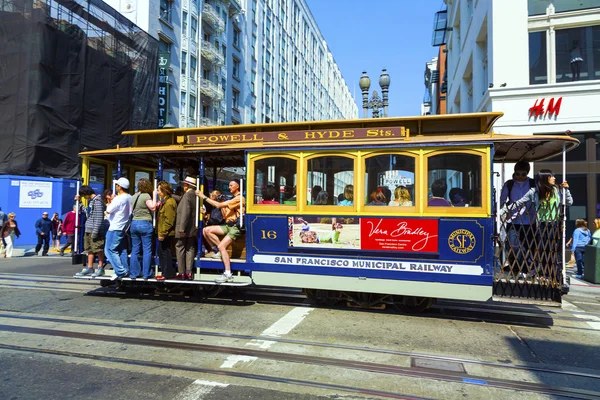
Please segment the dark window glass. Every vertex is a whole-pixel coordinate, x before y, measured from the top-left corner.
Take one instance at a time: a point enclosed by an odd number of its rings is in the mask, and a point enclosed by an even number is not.
[[[574,149],[567,152],[566,157],[567,162],[572,161],[586,161],[586,139],[584,135],[572,135],[572,137],[577,138],[580,142],[579,146]],[[553,162],[562,162],[562,154],[559,155],[547,161]]]
[[[459,153],[449,153],[428,157],[428,206],[442,206],[469,207],[482,207],[482,181],[481,177],[482,161],[481,156],[471,154]]]
[[[415,185],[415,160],[413,157],[393,154],[386,154],[367,158],[365,161],[365,191],[364,195],[365,205],[397,205],[410,206],[414,205]],[[408,193],[401,189],[403,188],[407,189]]]
[[[548,82],[547,77],[547,61],[546,38],[546,31],[539,32],[529,32],[529,62],[530,84],[544,84]]]
[[[596,203],[595,205],[596,209],[596,213],[595,211],[596,218],[600,218],[600,174],[597,174],[596,177]]]
[[[598,133],[596,136],[595,134],[595,139],[593,143],[594,143],[596,151],[596,160],[600,160],[600,136]]]
[[[538,15],[542,15],[546,14],[546,11],[549,4],[549,0],[528,0],[528,15],[531,16]]]
[[[556,13],[587,9],[592,8],[600,7],[600,0],[553,0],[553,4],[555,8]]]
[[[254,204],[276,204],[271,202],[275,201],[279,204],[296,204],[295,190],[297,161],[293,159],[281,157],[272,157],[256,161],[254,165]]]
[[[311,205],[338,205],[338,195],[343,194],[347,185],[353,185],[354,179],[354,160],[350,158],[338,156],[326,156],[315,158],[308,160],[307,199]]]
[[[566,235],[567,241],[571,238],[575,228],[575,223],[576,219],[581,218],[587,220],[587,176],[584,174],[567,174],[567,181],[569,185],[569,189],[573,198],[573,205],[568,207],[567,208]],[[562,174],[555,174],[556,178],[556,184],[559,185],[563,182],[563,178]]]
[[[591,80],[600,79],[600,25],[576,28],[556,30],[556,78],[557,82],[566,82],[584,80]]]

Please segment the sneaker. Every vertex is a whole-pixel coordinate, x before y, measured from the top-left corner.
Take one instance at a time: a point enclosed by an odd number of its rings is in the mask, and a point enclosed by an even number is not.
[[[114,274],[110,277],[110,281],[116,281],[116,280],[128,277],[128,274],[127,273],[120,275]]]
[[[95,272],[90,276],[94,277],[100,277],[105,275],[104,268],[97,268]]]
[[[215,282],[220,283],[229,282],[233,281],[233,277],[231,273],[227,274],[228,273],[223,273],[222,275],[215,280]]]
[[[60,255],[61,257],[64,256],[64,250],[61,249],[60,251]]]
[[[216,253],[215,253],[211,251],[210,251],[206,253],[205,253],[204,257],[208,258],[212,258]]]
[[[221,253],[219,252],[214,254],[210,257],[213,259],[221,259],[222,257],[221,258]]]
[[[82,268],[84,269],[80,272],[75,274],[77,276],[85,276],[92,275],[94,272],[93,268]]]
[[[578,279],[582,279],[583,277],[584,276],[578,274],[574,276]]]

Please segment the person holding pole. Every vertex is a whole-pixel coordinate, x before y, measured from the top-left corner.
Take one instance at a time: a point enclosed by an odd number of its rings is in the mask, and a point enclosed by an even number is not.
[[[197,185],[197,180],[189,176],[182,182],[184,193],[179,202],[177,209],[175,228],[175,234],[176,242],[175,247],[178,266],[178,273],[174,278],[181,280],[187,279],[191,280],[197,248],[197,229],[196,222],[198,218],[196,203],[196,198],[194,191]]]
[[[203,235],[211,247],[216,245],[219,252],[212,255],[212,258],[222,260],[226,271],[215,281],[219,283],[228,282],[233,280],[230,258],[226,247],[242,236],[242,224],[245,204],[245,200],[240,191],[241,186],[237,181],[233,180],[229,184],[229,189],[233,196],[233,199],[223,202],[218,202],[206,196],[200,191],[196,191],[196,194],[211,205],[216,208],[224,210],[224,214],[225,224],[209,226],[203,229]],[[218,238],[223,235],[222,239]]]

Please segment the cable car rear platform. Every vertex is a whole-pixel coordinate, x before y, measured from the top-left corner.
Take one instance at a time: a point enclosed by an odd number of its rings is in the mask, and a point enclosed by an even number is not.
[[[158,280],[155,278],[148,279],[138,278],[133,279],[128,277],[120,278],[114,281],[111,280],[111,276],[94,277],[90,276],[73,276],[73,278],[83,280],[92,280],[99,281],[105,284],[119,282],[144,283],[152,283],[159,284],[163,283],[168,284],[207,285],[241,287],[253,285],[253,280],[248,276],[236,275],[232,276],[234,280],[229,282],[216,282],[216,280],[221,274],[201,274],[200,279],[184,280],[172,279]]]

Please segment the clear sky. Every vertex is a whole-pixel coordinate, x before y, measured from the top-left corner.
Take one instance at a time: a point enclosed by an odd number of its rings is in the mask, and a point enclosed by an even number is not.
[[[323,36],[355,99],[359,110],[359,117],[362,118],[362,96],[358,83],[364,69],[371,79],[370,97],[374,88],[382,96],[378,81],[382,68],[386,68],[391,80],[389,92],[389,116],[403,116],[418,115],[425,91],[424,80],[425,63],[438,55],[438,48],[431,46],[434,13],[446,8],[443,0],[306,0]]]

